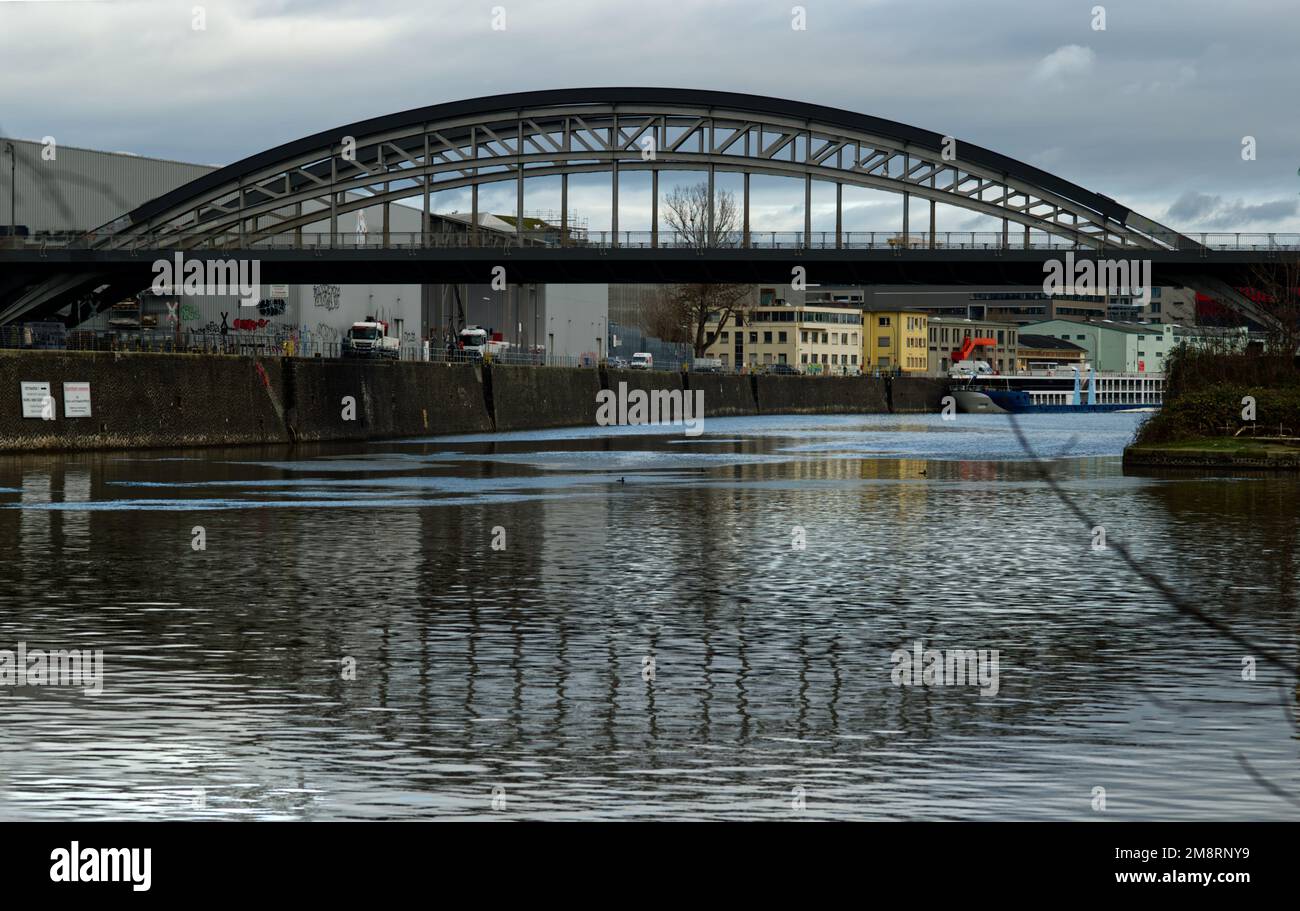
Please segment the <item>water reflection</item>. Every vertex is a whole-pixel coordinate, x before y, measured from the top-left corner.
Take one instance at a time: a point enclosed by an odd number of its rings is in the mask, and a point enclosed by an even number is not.
[[[0,688],[7,738],[0,750],[0,813],[19,818],[732,817],[789,817],[792,788],[806,793],[806,815],[853,818],[1092,818],[1092,787],[1108,788],[1108,818],[1289,818],[1293,810],[1243,775],[1235,752],[1298,793],[1295,739],[1276,703],[1277,675],[1261,666],[1258,682],[1242,681],[1239,650],[1176,615],[1076,524],[1026,462],[1006,459],[1015,438],[989,420],[963,430],[927,420],[809,418],[715,421],[689,446],[676,434],[565,432],[284,450],[28,457],[0,461],[0,646],[104,648],[105,694],[88,698],[73,688]],[[1133,420],[1103,415],[1084,429],[1045,419],[1030,427],[1037,445],[1074,448],[1051,468],[1073,498],[1153,569],[1250,636],[1294,655],[1295,525],[1300,488],[1292,479],[1122,476],[1116,456]],[[918,640],[936,648],[999,649],[1002,676],[996,697],[969,687],[894,687],[889,654]],[[492,810],[492,789],[504,788],[506,810]],[[207,550],[193,550],[194,527],[203,527]]]

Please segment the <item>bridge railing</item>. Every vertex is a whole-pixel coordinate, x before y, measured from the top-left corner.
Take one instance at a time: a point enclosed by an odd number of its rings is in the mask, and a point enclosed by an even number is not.
[[[105,234],[70,232],[49,232],[28,236],[0,236],[0,250],[42,251],[59,249],[90,250],[94,249],[227,251],[268,250],[374,250],[549,248],[700,249],[697,237],[670,231],[589,231],[571,236],[554,229],[523,232],[523,236],[500,232],[293,232],[257,235],[156,232]],[[1022,229],[1007,232],[912,231],[906,234],[898,231],[750,231],[747,237],[738,231],[714,242],[706,249],[811,250],[890,250],[898,252],[936,250],[972,251],[1031,250],[1087,251],[1126,249],[1122,246],[1084,235],[1058,236],[1035,230],[1027,239]],[[1274,251],[1300,251],[1300,233],[1231,233],[1187,234],[1197,250],[1261,252]],[[1160,239],[1176,251],[1185,245],[1177,237]]]

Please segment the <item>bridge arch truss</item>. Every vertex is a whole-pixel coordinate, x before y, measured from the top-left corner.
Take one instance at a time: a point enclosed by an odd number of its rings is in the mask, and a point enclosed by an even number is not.
[[[439,192],[469,188],[471,231],[479,224],[479,187],[506,181],[516,184],[516,225],[523,225],[526,180],[560,176],[560,238],[569,237],[568,177],[593,173],[611,173],[612,238],[618,244],[619,174],[649,172],[651,176],[651,247],[667,241],[659,237],[660,174],[665,171],[686,170],[706,173],[711,192],[720,172],[742,173],[741,225],[729,245],[752,245],[750,175],[768,175],[803,180],[805,239],[812,237],[812,189],[818,180],[836,186],[835,247],[843,245],[843,187],[862,187],[901,195],[902,238],[927,237],[934,246],[936,205],[942,203],[1001,220],[1003,247],[1012,244],[1012,232],[1037,230],[1085,248],[1187,249],[1194,242],[1120,204],[1032,166],[931,131],[837,109],[757,96],[678,89],[602,88],[519,93],[432,106],[356,123],[279,146],[211,173],[149,203],[96,233],[95,248],[250,248],[269,243],[301,243],[304,229],[324,223],[337,236],[340,217],[359,209],[384,205],[383,242],[388,245],[388,206],[423,198],[422,243],[431,244],[430,199]],[[910,225],[911,201],[929,201],[929,225]]]

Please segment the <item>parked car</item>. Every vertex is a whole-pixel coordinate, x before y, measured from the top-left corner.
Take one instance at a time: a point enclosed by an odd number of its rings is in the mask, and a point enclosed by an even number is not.
[[[783,363],[769,365],[767,373],[777,375],[801,375],[800,371],[792,365]]]
[[[653,369],[653,355],[647,352],[635,352],[629,365],[630,369],[641,369],[648,370]]]
[[[628,359],[616,356],[607,359],[607,367],[614,369],[627,369],[629,365]]]
[[[692,364],[692,368],[693,372],[702,373],[722,373],[722,367],[721,360],[717,358],[695,358]]]

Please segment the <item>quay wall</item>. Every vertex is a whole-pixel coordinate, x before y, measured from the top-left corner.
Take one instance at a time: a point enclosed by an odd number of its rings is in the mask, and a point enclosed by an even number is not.
[[[594,425],[597,406],[596,395],[601,387],[600,372],[595,368],[539,367],[493,365],[486,369],[489,394],[496,431],[507,431],[585,425]]]
[[[885,379],[862,377],[802,377],[702,374],[650,371],[265,357],[104,352],[0,351],[0,451],[166,448],[376,439],[595,425],[598,391],[627,383],[628,389],[704,391],[705,417],[792,413],[889,413],[891,389]],[[893,379],[895,410],[936,410],[945,385],[940,380]],[[54,419],[23,416],[20,383],[49,383]],[[63,383],[90,383],[91,417],[66,417]]]
[[[814,414],[855,413],[882,414],[889,413],[886,380],[872,377],[807,377],[759,375],[754,378],[758,408],[761,414]]]
[[[0,351],[0,451],[115,449],[281,443],[289,442],[288,432],[276,406],[282,407],[268,390],[283,390],[282,359],[224,356],[135,354],[104,352]],[[23,417],[20,384],[24,382],[48,382],[54,419]],[[64,382],[91,384],[91,417],[65,417]]]
[[[892,378],[890,392],[890,410],[895,413],[935,413],[941,410],[943,397],[948,394],[948,382],[941,378],[900,376]]]
[[[468,364],[429,364],[412,362],[305,359],[286,359],[286,422],[293,439],[301,441],[353,440],[492,431],[493,424],[487,408],[480,367]]]
[[[755,376],[746,375],[687,373],[684,381],[691,391],[701,390],[704,394],[704,412],[706,417],[750,416],[759,414],[754,384]]]

